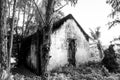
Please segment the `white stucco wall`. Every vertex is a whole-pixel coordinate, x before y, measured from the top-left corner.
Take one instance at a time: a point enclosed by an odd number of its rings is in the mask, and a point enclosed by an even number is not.
[[[71,20],[68,20],[65,22],[64,23],[60,29],[55,32],[51,35],[51,44],[50,51],[49,53],[51,57],[48,65],[47,68],[48,71],[53,69],[54,68],[59,66],[63,66],[68,63],[68,44],[67,39],[69,38],[76,39],[76,45],[77,49],[75,57],[76,59],[76,63],[77,67],[80,63],[83,63],[87,61],[88,61],[89,57],[89,45],[80,29],[79,28],[74,21],[75,20],[69,19]]]

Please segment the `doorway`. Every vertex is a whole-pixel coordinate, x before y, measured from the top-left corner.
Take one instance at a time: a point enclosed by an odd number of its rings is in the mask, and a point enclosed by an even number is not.
[[[76,61],[75,57],[76,51],[76,39],[73,39],[69,38],[68,41],[68,59],[69,65],[77,66],[76,65]]]

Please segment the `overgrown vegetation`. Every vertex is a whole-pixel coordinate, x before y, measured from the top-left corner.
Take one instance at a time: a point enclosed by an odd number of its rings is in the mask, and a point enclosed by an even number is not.
[[[37,76],[33,76],[31,77],[19,74],[12,75],[14,74],[10,73],[11,66],[10,62],[11,56],[13,56],[17,58],[17,54],[19,53],[20,41],[21,43],[22,38],[26,37],[34,33],[38,30],[42,30],[40,29],[47,26],[48,32],[44,31],[42,32],[45,34],[43,38],[44,44],[42,48],[47,45],[49,48],[50,44],[50,36],[51,32],[52,24],[57,21],[64,16],[63,12],[60,11],[63,7],[67,5],[70,1],[71,5],[76,5],[78,0],[64,0],[65,1],[66,4],[62,4],[61,1],[64,1],[62,0],[42,0],[42,5],[39,7],[37,3],[38,3],[39,0],[35,1],[36,0],[0,0],[0,79],[15,80],[43,80],[44,77],[48,79],[49,80],[120,80],[120,67],[119,69],[120,61],[120,57],[119,57],[114,54],[109,54],[112,52],[109,52],[111,49],[109,51],[105,52],[105,56],[102,62],[90,62],[83,64],[79,65],[79,67],[70,66],[66,65],[62,67],[59,67],[53,70],[44,76],[42,77]],[[91,30],[91,32],[93,39],[97,42],[97,46],[100,52],[101,58],[102,60],[103,56],[103,53],[101,43],[99,39],[100,32],[99,31],[99,27],[95,32]],[[108,0],[107,3],[110,4],[113,9],[112,15],[114,19],[114,15],[115,17],[120,11],[120,6],[119,8],[120,2],[119,0]],[[109,24],[111,24],[109,28],[111,28],[115,24],[120,22],[119,18],[117,19],[116,19]],[[23,15],[22,26],[17,25],[20,23],[20,13],[24,14]],[[46,59],[42,60],[45,61],[49,61],[49,56],[45,55]],[[44,73],[45,71],[47,63],[48,62],[42,62],[45,63],[46,63],[43,68]],[[48,52],[44,52],[43,50],[43,54],[48,54]],[[16,51],[14,51],[14,48],[16,48]],[[117,39],[120,40],[120,38]],[[12,15],[11,13],[12,11]],[[47,36],[47,40],[46,38]]]
[[[99,62],[100,63],[96,62],[90,62],[83,64],[79,65],[79,67],[70,66],[66,65],[62,67],[59,67],[53,70],[49,73],[44,76],[47,77],[48,80],[119,80],[120,78],[120,73],[113,73],[115,72],[111,73],[107,70],[109,69],[105,69],[107,68],[105,67]],[[17,73],[14,77],[15,80],[43,80],[42,78],[37,76],[31,77],[26,76],[18,74]]]

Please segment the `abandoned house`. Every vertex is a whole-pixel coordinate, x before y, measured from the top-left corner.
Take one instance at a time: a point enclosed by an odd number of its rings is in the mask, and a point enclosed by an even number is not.
[[[75,66],[77,66],[81,63],[88,61],[89,57],[89,37],[78,23],[70,13],[69,15],[68,15],[57,22],[53,24],[52,30],[51,41],[50,49],[49,54],[51,56],[49,62],[47,66],[47,70],[49,71],[55,68],[60,66],[64,66],[66,64],[71,64]],[[43,43],[43,35],[44,35],[42,31],[37,31],[37,32],[30,36],[22,40],[21,48],[19,56],[19,63],[22,64],[26,65],[27,67],[37,74],[41,74],[41,70],[43,66],[44,67],[42,64],[44,63],[42,59],[41,59],[44,54],[42,52],[41,54],[41,49],[40,49]]]

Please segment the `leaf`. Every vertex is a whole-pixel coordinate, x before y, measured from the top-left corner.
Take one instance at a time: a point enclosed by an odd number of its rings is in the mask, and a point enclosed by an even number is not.
[[[115,20],[113,21],[108,23],[109,27],[108,29],[110,29],[116,25],[114,24],[116,24],[120,23],[120,20]]]
[[[116,16],[118,13],[119,11],[120,13],[120,0],[107,0],[106,3],[110,5],[113,9],[112,13],[109,15],[112,16],[113,19],[115,15]]]

